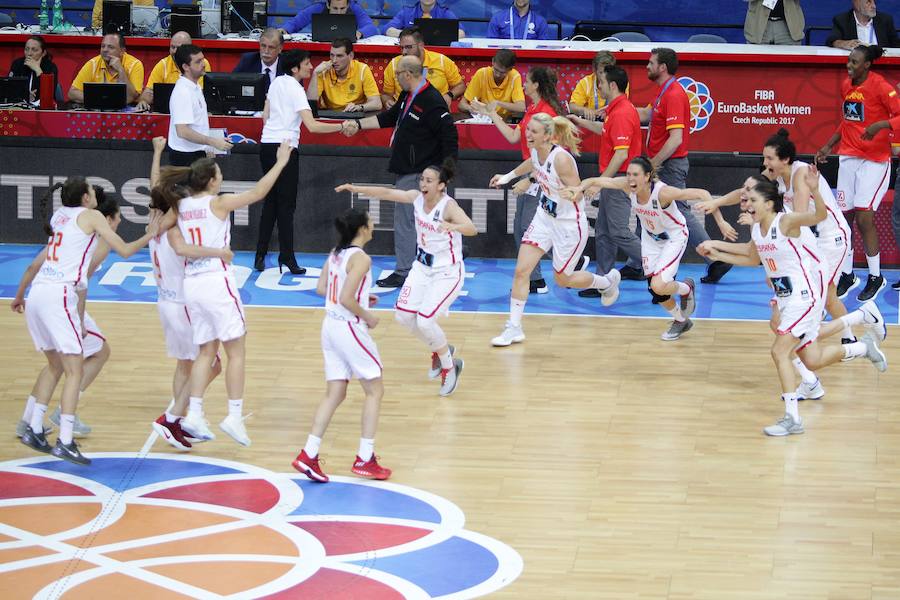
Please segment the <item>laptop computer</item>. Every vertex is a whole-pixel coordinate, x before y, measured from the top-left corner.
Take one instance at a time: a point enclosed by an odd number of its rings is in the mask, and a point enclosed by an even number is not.
[[[166,114],[170,113],[169,103],[172,92],[176,84],[164,83],[155,83],[153,87],[153,97],[152,112],[157,113]]]
[[[449,46],[454,42],[459,41],[459,21],[456,19],[424,19],[420,18],[415,20],[415,24],[419,29],[423,37],[423,40],[426,45],[437,46]]]
[[[339,38],[349,38],[352,42],[356,40],[357,23],[355,15],[351,14],[333,14],[323,13],[312,15],[312,40],[315,42],[331,42]]]
[[[28,77],[0,77],[0,104],[12,104],[30,102],[30,82]]]
[[[127,95],[126,84],[122,83],[84,83],[84,105],[87,110],[110,111],[116,111],[123,110],[127,105]]]

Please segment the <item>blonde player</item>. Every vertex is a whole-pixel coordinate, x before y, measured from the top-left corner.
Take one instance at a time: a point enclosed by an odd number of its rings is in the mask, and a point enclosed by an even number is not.
[[[330,479],[321,469],[318,456],[322,438],[336,410],[346,397],[348,382],[353,376],[359,380],[365,394],[362,417],[362,428],[359,449],[351,470],[355,474],[372,479],[384,480],[390,478],[391,470],[379,465],[374,452],[374,441],[383,394],[382,365],[377,348],[368,331],[377,326],[380,319],[366,307],[374,303],[375,298],[369,294],[372,282],[371,259],[362,248],[372,239],[373,230],[368,214],[361,209],[351,208],[334,221],[338,234],[338,242],[323,266],[317,285],[317,293],[326,299],[326,315],[320,332],[325,365],[326,393],[315,414],[312,429],[305,446],[292,463],[293,467],[315,482],[324,483]]]
[[[642,156],[631,159],[625,177],[612,178],[600,177],[583,180],[579,188],[565,191],[567,196],[585,193],[592,194],[603,188],[618,189],[629,193],[632,207],[642,226],[641,247],[643,270],[647,277],[653,304],[659,304],[674,318],[669,327],[660,338],[665,341],[677,340],[694,326],[690,318],[696,307],[694,279],[687,278],[682,282],[675,279],[680,263],[688,243],[688,230],[686,220],[674,202],[696,199],[707,201],[713,200],[708,191],[694,188],[680,189],[668,185],[655,178],[650,160]],[[677,305],[672,295],[680,295],[680,301]]]
[[[430,379],[441,378],[440,396],[448,396],[455,390],[465,362],[453,356],[454,350],[436,319],[449,314],[449,308],[462,290],[465,272],[462,254],[462,235],[474,236],[477,232],[473,223],[446,190],[454,174],[454,163],[448,160],[441,167],[433,166],[426,168],[420,177],[418,190],[399,190],[383,187],[346,184],[334,188],[339,192],[348,191],[387,201],[413,204],[417,244],[416,261],[399,294],[395,309],[395,319],[428,346],[432,353]]]
[[[808,228],[824,220],[827,214],[826,206],[818,189],[818,171],[811,165],[806,173],[806,182],[815,203],[815,212],[783,212],[783,198],[774,182],[757,182],[749,194],[749,212],[754,221],[751,243],[745,245],[713,241],[704,242],[698,249],[704,256],[738,265],[754,266],[762,262],[771,285],[775,291],[779,321],[771,353],[779,376],[785,408],[785,415],[773,425],[763,429],[770,437],[804,433],[804,428],[799,413],[791,357],[794,351],[807,367],[814,371],[847,358],[866,356],[880,372],[886,370],[887,360],[878,347],[878,338],[883,340],[886,335],[884,321],[873,302],[866,303],[859,309],[824,325],[820,323],[824,300],[824,279],[816,252],[815,239]],[[819,345],[816,339],[830,336],[847,326],[866,322],[869,330],[863,337],[863,341],[846,344]]]
[[[188,384],[193,363],[199,352],[199,346],[194,343],[190,317],[184,298],[184,280],[185,258],[220,258],[230,263],[234,256],[229,248],[209,248],[185,243],[180,230],[175,226],[150,240],[149,245],[157,289],[157,306],[163,330],[168,355],[177,361],[172,383],[172,400],[169,407],[153,424],[153,428],[164,440],[177,449],[186,450],[191,448],[192,444],[181,428],[181,421],[187,411],[189,388]],[[155,137],[153,141],[154,152],[150,180],[151,189],[155,188],[159,180],[161,155],[166,145],[166,137]],[[159,194],[151,192],[150,208],[166,212],[170,207],[158,204]],[[210,372],[210,381],[221,373],[221,362],[216,358]],[[196,441],[206,441],[198,438],[191,438]]]
[[[179,425],[188,436],[201,440],[215,439],[203,415],[203,395],[211,378],[211,370],[220,341],[224,347],[228,360],[226,367],[226,387],[229,409],[228,415],[220,422],[219,427],[241,445],[250,446],[250,441],[243,423],[243,405],[246,326],[243,307],[231,266],[223,258],[188,258],[185,266],[184,295],[191,322],[194,343],[201,347],[191,370],[188,414]],[[189,167],[162,167],[157,185],[152,190],[157,206],[173,208],[178,212],[177,223],[184,240],[193,245],[216,249],[226,249],[230,242],[230,212],[264,199],[290,158],[291,146],[286,140],[278,148],[275,164],[252,189],[238,194],[219,194],[223,178],[220,169],[212,159],[204,158],[196,161]],[[182,197],[181,191],[186,188],[190,196]]]
[[[529,290],[529,275],[545,253],[552,251],[555,280],[559,286],[575,288],[593,288],[601,291],[601,301],[604,306],[612,305],[618,296],[619,273],[615,268],[604,276],[591,274],[582,269],[588,265],[582,254],[589,236],[583,198],[563,199],[561,193],[564,187],[577,187],[581,184],[574,155],[579,155],[577,129],[567,118],[538,113],[533,116],[525,130],[526,140],[532,156],[506,175],[494,175],[490,182],[490,187],[501,187],[518,177],[529,176],[518,183],[514,190],[522,190],[533,182],[539,185],[538,197],[539,208],[524,235],[519,249],[511,293],[510,315],[503,332],[492,340],[493,346],[505,346],[524,341],[525,337],[521,322]]]
[[[82,176],[69,177],[64,184],[55,184],[41,200],[42,213],[45,219],[53,192],[61,188],[62,207],[56,211],[44,227],[49,236],[46,259],[35,278],[28,296],[25,313],[29,331],[37,349],[45,354],[51,369],[64,372],[66,377],[61,398],[60,430],[56,445],[52,449],[44,436],[43,419],[49,398],[39,398],[34,406],[30,428],[21,439],[24,444],[34,449],[77,464],[86,465],[91,461],[82,454],[73,438],[74,419],[83,372],[82,320],[78,310],[75,287],[85,275],[100,238],[125,259],[147,244],[158,231],[159,217],[151,218],[147,233],[136,241],[125,243],[111,228],[106,218],[96,210],[96,196],[93,188]]]

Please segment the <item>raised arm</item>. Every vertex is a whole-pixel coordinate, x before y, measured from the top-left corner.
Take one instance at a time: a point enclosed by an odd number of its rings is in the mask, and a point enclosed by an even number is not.
[[[151,165],[150,182],[150,187],[152,188],[156,186],[159,180],[160,167],[161,157],[162,153],[166,146],[167,139],[161,135],[153,138],[152,142],[153,146],[153,156]]]
[[[456,231],[465,236],[473,236],[477,234],[477,230],[474,224],[462,208],[457,204],[455,200],[449,200],[445,208],[443,214],[442,227],[448,231]]]
[[[335,187],[335,192],[341,192],[348,191],[352,193],[362,194],[368,197],[380,200],[389,201],[400,203],[412,203],[419,193],[417,190],[398,190],[394,188],[375,186],[362,186],[346,183]]]
[[[818,183],[818,178],[819,174],[818,170],[814,165],[810,165],[807,169],[805,179],[805,183],[808,189],[810,189],[815,208],[815,212],[797,211],[790,212],[783,215],[779,224],[782,232],[789,237],[797,237],[800,232],[800,227],[804,226],[811,227],[824,220],[827,215],[827,209],[824,200],[819,192]]]
[[[221,213],[228,213],[261,200],[267,195],[277,180],[290,157],[292,149],[289,142],[285,140],[280,145],[276,154],[276,162],[273,166],[257,183],[252,189],[238,194],[226,194],[219,196],[212,201],[211,205],[217,216],[222,216]]]

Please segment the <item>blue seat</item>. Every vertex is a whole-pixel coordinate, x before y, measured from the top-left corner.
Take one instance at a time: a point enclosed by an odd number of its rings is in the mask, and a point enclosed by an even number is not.
[[[11,16],[5,13],[0,13],[0,26],[11,26],[15,24]]]
[[[614,38],[622,42],[650,42],[651,40],[648,36],[643,33],[639,32],[626,31],[613,34],[613,35],[606,39],[610,39]]]
[[[723,37],[715,34],[702,33],[698,34],[694,34],[689,37],[687,41],[689,43],[708,43],[723,44],[729,42]]]

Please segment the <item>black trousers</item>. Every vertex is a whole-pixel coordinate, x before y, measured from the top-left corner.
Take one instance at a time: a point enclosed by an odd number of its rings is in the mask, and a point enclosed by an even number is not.
[[[274,227],[277,220],[280,256],[287,260],[293,254],[293,220],[298,192],[299,172],[299,151],[294,149],[288,162],[264,201],[259,227],[257,253],[266,253]],[[276,163],[276,155],[279,144],[260,144],[260,163],[264,174]]]
[[[169,148],[169,164],[173,166],[184,167],[189,167],[195,160],[206,157],[206,151],[185,152],[177,151]]]

